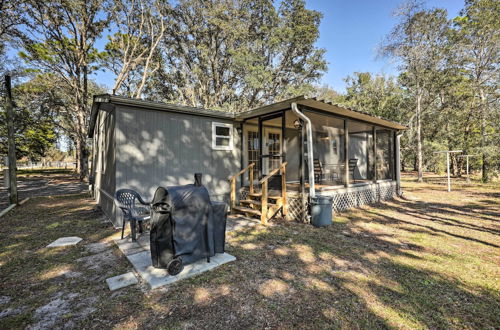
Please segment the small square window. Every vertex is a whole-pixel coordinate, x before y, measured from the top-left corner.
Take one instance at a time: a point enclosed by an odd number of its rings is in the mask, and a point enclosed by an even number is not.
[[[233,125],[231,124],[224,123],[212,122],[212,148],[215,150],[232,150],[233,146]]]
[[[230,128],[228,127],[224,127],[216,126],[216,135],[230,136]]]
[[[230,140],[229,138],[217,137],[216,138],[216,146],[220,146],[227,147],[230,145]]]

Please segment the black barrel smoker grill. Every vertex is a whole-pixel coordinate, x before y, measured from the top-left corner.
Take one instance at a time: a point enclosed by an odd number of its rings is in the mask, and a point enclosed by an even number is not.
[[[207,190],[201,183],[201,174],[197,173],[195,177],[195,183],[183,186],[163,187],[158,187],[154,195],[151,210],[151,221],[150,240],[152,265],[157,268],[166,268],[170,275],[176,275],[182,271],[184,265],[192,263],[203,258],[210,262],[210,258],[217,253],[224,253],[226,223],[228,208],[226,203],[211,201]]]

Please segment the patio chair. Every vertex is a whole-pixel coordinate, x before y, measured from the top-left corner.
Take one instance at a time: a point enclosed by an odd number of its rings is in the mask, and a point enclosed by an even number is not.
[[[352,176],[351,176],[355,184],[356,182],[356,180],[354,174],[357,167],[358,159],[349,159],[348,163],[349,171],[351,174],[352,172]]]
[[[142,233],[143,229],[142,222],[150,219],[150,204],[144,201],[140,195],[140,194],[133,190],[129,189],[121,189],[115,192],[115,200],[118,206],[123,212],[123,218],[122,233],[121,238],[124,239],[124,232],[127,220],[128,222],[129,220],[131,229],[132,241],[136,242],[136,223],[140,224],[139,225],[139,233]]]
[[[323,179],[324,173],[323,165],[321,161],[319,159],[315,159],[313,160],[314,164],[314,174],[315,180],[316,182],[321,183]]]

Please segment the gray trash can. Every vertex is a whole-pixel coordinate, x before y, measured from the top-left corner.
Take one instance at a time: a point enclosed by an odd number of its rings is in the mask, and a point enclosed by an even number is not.
[[[328,226],[332,224],[332,203],[333,197],[329,196],[317,196],[311,200],[311,224],[317,227],[323,227]]]

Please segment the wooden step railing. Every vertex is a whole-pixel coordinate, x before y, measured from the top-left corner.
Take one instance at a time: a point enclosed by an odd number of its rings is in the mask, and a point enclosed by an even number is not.
[[[286,216],[287,212],[286,193],[286,168],[287,162],[284,162],[277,168],[273,170],[267,175],[259,181],[261,188],[261,192],[254,195],[254,175],[253,171],[255,164],[252,163],[229,179],[231,187],[230,196],[230,202],[231,210],[236,210],[245,213],[254,213],[251,209],[248,209],[237,207],[237,194],[236,190],[238,177],[248,171],[249,185],[249,196],[260,197],[260,211],[255,214],[258,215],[260,213],[261,223],[266,225],[271,218],[281,209],[283,215]],[[269,196],[269,180],[280,172],[281,175],[281,197],[275,198],[278,196]],[[278,200],[277,204],[268,205],[268,199],[272,197]],[[244,201],[248,203],[250,201]]]
[[[248,171],[249,187],[249,192],[252,193],[254,192],[254,173],[253,169],[256,163],[252,163],[247,166],[247,167],[236,174],[229,179],[230,183],[230,206],[232,210],[236,205],[236,199],[237,193],[236,195],[237,178],[241,175]]]
[[[267,176],[260,180],[261,187],[261,223],[266,225],[269,219],[268,212],[268,183],[271,177],[279,173],[281,174],[281,186],[282,210],[284,217],[287,213],[286,194],[286,168],[287,162],[283,162],[285,163],[281,163],[279,167],[271,171]]]

